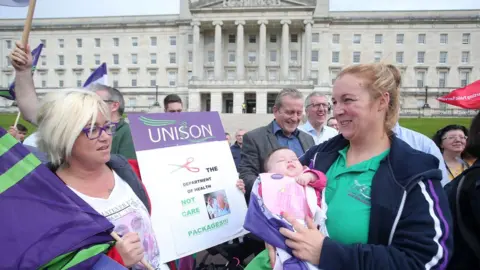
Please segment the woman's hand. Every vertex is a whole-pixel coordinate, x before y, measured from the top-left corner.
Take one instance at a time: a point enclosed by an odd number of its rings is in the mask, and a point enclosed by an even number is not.
[[[272,268],[273,269],[275,265],[276,259],[276,251],[275,247],[272,246],[265,242],[266,250],[267,248],[269,258],[270,260],[270,264]]]
[[[144,255],[144,251],[139,237],[137,233],[130,232],[123,236],[121,240],[116,242],[115,246],[117,250],[121,256],[124,263],[127,268],[129,268],[138,263],[143,259]]]
[[[237,188],[245,194],[246,190],[245,189],[245,185],[243,180],[242,179],[238,179],[236,183]]]
[[[299,259],[309,262],[314,265],[319,265],[321,253],[325,236],[319,231],[311,218],[309,217],[306,218],[307,225],[308,227],[306,228],[295,219],[287,214],[282,215],[294,228],[295,232],[289,230],[285,228],[280,228],[280,233],[287,238],[286,245],[292,249],[293,255]]]
[[[33,59],[30,49],[30,47],[28,44],[26,47],[19,41],[17,41],[15,45],[16,45],[13,51],[11,52],[10,57],[12,65],[14,68],[16,72],[21,72],[26,71],[31,72],[32,65]]]

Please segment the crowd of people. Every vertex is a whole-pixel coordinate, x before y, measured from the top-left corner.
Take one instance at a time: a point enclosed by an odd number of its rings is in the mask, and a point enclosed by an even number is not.
[[[459,188],[458,179],[475,167],[480,147],[479,136],[480,120],[474,119],[469,131],[463,126],[451,125],[439,130],[432,139],[399,125],[401,74],[395,66],[379,63],[348,66],[338,76],[333,86],[331,102],[320,92],[311,92],[306,98],[299,90],[288,88],[280,91],[273,107],[273,119],[268,125],[248,131],[240,128],[236,131],[231,151],[240,179],[236,186],[245,191],[246,202],[250,202],[253,187],[259,175],[267,171],[266,162],[271,154],[280,149],[288,149],[295,154],[295,158],[278,161],[287,163],[298,162],[305,168],[324,173],[327,180],[324,189],[324,200],[328,208],[326,220],[329,236],[325,235],[314,226],[304,226],[286,213],[284,217],[296,231],[279,228],[291,255],[320,269],[463,269],[464,262],[475,263],[475,252],[454,225],[458,217],[452,209],[451,193],[445,193],[443,186],[454,190]],[[151,209],[147,191],[142,184],[129,125],[123,118],[125,103],[120,90],[104,85],[97,85],[86,90],[75,89],[48,93],[41,102],[37,98],[31,72],[32,60],[30,48],[18,42],[10,57],[15,70],[16,100],[24,119],[37,126],[38,130],[24,141],[27,130],[21,124],[10,128],[9,132],[26,145],[70,188],[97,211],[107,216],[111,209],[123,204],[133,208],[112,220],[116,227],[127,226],[127,232],[108,254],[123,265],[137,269],[141,259],[145,259],[156,269],[175,269],[175,263],[160,265],[158,248],[149,217]],[[276,247],[252,236],[244,248],[256,256],[267,253],[269,270],[275,265]],[[183,112],[183,103],[179,95],[171,94],[164,99],[163,106],[165,113]],[[213,215],[216,210],[220,196],[208,198]],[[142,221],[142,231],[135,230],[130,224],[133,219]],[[227,132],[226,139],[230,144],[230,136]]]

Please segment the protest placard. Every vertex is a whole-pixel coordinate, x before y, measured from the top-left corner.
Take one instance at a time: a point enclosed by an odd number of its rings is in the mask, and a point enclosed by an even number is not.
[[[165,263],[203,250],[241,236],[247,232],[242,228],[247,208],[243,193],[236,188],[238,175],[218,112],[189,112],[180,113],[128,114],[129,121],[143,182],[150,195],[152,207],[152,223],[159,245],[161,262]]]

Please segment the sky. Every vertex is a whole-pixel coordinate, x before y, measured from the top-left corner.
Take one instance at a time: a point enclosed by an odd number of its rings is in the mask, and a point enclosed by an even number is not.
[[[80,17],[103,16],[151,15],[170,14],[179,14],[179,0],[72,0],[37,0],[35,15],[36,18]],[[330,0],[330,10],[335,11],[345,11],[352,10],[356,11],[367,10],[433,10],[456,9],[480,9],[480,0],[374,0]],[[27,8],[0,7],[0,19],[15,18],[26,18]]]

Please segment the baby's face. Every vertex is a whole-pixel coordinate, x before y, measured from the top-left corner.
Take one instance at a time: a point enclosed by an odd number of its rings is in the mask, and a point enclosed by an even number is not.
[[[303,172],[303,168],[296,155],[292,150],[286,149],[282,149],[275,152],[270,158],[268,162],[269,173],[276,173],[291,177],[295,177],[299,176]]]

